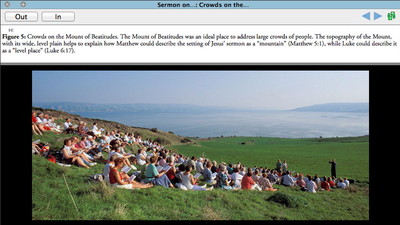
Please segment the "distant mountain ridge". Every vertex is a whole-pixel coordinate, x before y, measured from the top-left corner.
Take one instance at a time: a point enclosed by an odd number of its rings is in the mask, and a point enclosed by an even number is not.
[[[62,111],[70,113],[89,112],[118,112],[145,113],[143,112],[149,113],[158,112],[169,113],[190,112],[227,111],[234,110],[228,107],[207,106],[203,106],[187,104],[148,104],[144,103],[126,104],[98,104],[90,103],[68,102],[37,102],[32,104],[34,107],[38,107]]]
[[[244,109],[229,107],[207,106],[203,106],[188,104],[148,104],[144,103],[124,104],[100,104],[76,102],[34,102],[32,106],[72,113],[87,112],[116,112],[121,113],[125,112],[134,113],[195,113],[218,112],[247,111],[270,111],[268,110]],[[296,108],[288,111],[311,112],[344,112],[369,113],[369,103],[327,103],[325,104],[319,104]]]
[[[312,112],[345,112],[364,113],[368,113],[369,111],[369,103],[327,103],[325,104],[319,104],[292,109],[292,111],[300,111],[307,112],[305,111]]]

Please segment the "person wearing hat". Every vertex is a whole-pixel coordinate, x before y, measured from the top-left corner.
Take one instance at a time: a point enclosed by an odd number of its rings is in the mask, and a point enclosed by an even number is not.
[[[226,173],[227,173],[227,170],[225,165],[220,165],[220,169],[218,173],[216,178],[217,180],[216,186],[220,188],[226,190],[230,190],[234,188],[228,184],[230,183],[230,182],[228,177]]]

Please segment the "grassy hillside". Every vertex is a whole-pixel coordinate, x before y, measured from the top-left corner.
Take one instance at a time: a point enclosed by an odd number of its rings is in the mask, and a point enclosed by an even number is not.
[[[338,175],[360,180],[360,183],[353,184],[349,190],[335,190],[328,192],[306,193],[294,188],[278,186],[278,192],[238,191],[226,191],[215,189],[211,191],[187,191],[158,187],[140,190],[126,190],[113,188],[102,184],[87,182],[90,175],[102,172],[104,164],[99,162],[96,166],[86,169],[75,166],[62,167],[36,155],[32,155],[32,220],[39,220],[369,220],[368,147],[368,137],[341,138],[335,139],[295,139],[239,137],[233,138],[219,138],[208,140],[199,140],[189,145],[179,144],[182,138],[168,133],[160,132],[155,133],[143,128],[131,128],[151,137],[164,137],[170,143],[169,148],[189,156],[205,154],[209,159],[228,162],[239,162],[251,166],[273,167],[277,159],[286,159],[291,170],[322,175],[329,175],[328,159],[336,158],[338,162]],[[39,139],[50,144],[52,150],[59,149],[63,140],[71,135],[46,132],[43,136],[33,135],[32,141]],[[118,123],[96,120],[101,128],[132,129]],[[49,111],[61,120],[72,115],[56,111]],[[91,120],[74,116],[74,121],[83,120],[90,124]],[[128,151],[136,150],[128,147]]]
[[[151,138],[149,139],[155,140],[157,139],[160,143],[164,145],[173,144],[179,144],[184,138],[171,133],[147,128],[133,127],[112,121],[108,121],[100,119],[85,118],[78,115],[68,113],[56,110],[46,109],[36,107],[32,107],[32,111],[38,112],[42,112],[51,116],[55,118],[55,122],[62,126],[65,121],[65,119],[70,118],[72,124],[79,124],[79,121],[83,121],[87,123],[87,125],[91,130],[93,122],[97,122],[97,127],[105,129],[107,131],[118,130],[124,133],[134,133],[140,135],[144,139]]]
[[[367,186],[353,185],[351,190],[335,190],[331,192],[319,192],[315,194],[302,192],[297,189],[279,186],[277,192],[262,192],[241,190],[237,191],[225,191],[215,189],[209,192],[201,191],[186,191],[156,187],[149,189],[129,190],[117,189],[98,183],[89,183],[86,178],[92,174],[100,172],[102,168],[101,164],[89,169],[74,167],[61,167],[37,156],[32,156],[32,220],[39,220],[369,220],[369,190]],[[76,210],[64,180],[63,173],[66,178],[68,186],[77,205],[78,213]],[[283,200],[273,200],[271,196],[278,197]]]

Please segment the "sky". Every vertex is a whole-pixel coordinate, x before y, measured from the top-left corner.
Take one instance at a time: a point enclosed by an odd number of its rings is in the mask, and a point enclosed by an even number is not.
[[[236,71],[32,71],[32,102],[83,102],[88,103],[111,104],[149,103],[160,104],[192,104],[204,106],[221,106],[254,109],[272,109],[283,110],[318,104],[338,102],[369,102],[369,71]]]

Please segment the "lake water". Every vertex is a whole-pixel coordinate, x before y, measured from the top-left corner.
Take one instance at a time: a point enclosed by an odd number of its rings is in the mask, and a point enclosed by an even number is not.
[[[295,138],[328,137],[340,137],[369,135],[369,113],[363,113],[306,112],[288,111],[263,111],[261,112],[233,112],[199,113],[194,114],[184,113],[133,113],[95,112],[75,113],[84,117],[101,119],[119,122],[131,126],[150,128],[156,128],[163,131],[171,131],[178,135],[194,137],[198,137],[237,136],[255,136],[272,137]]]

